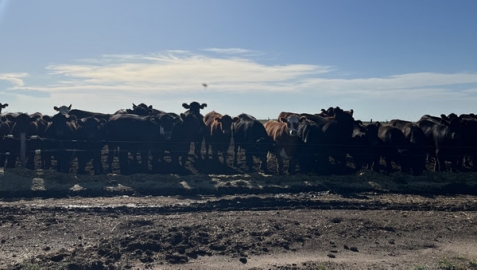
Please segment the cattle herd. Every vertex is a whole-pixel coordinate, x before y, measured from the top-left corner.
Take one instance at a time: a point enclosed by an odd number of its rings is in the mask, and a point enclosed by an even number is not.
[[[227,166],[228,150],[233,141],[233,167],[238,166],[238,154],[245,153],[245,167],[252,172],[256,161],[260,171],[268,173],[267,161],[276,157],[277,174],[283,174],[286,167],[288,173],[330,173],[349,169],[348,161],[352,160],[354,169],[365,168],[388,173],[397,168],[406,173],[419,174],[426,170],[426,163],[432,161],[435,171],[457,171],[477,165],[474,160],[477,153],[477,118],[474,114],[432,116],[425,115],[415,122],[394,119],[384,125],[378,122],[365,124],[353,118],[353,110],[346,111],[334,106],[315,114],[287,112],[281,112],[276,120],[270,120],[263,123],[247,113],[233,117],[213,111],[202,116],[201,111],[208,105],[195,102],[181,104],[186,111],[179,114],[161,111],[145,104],[133,105],[132,109],[122,109],[112,114],[106,114],[73,109],[69,106],[54,107],[57,113],[51,116],[38,113],[1,113],[0,130],[0,167],[12,168],[20,164],[29,169],[55,169],[59,172],[70,172],[73,160],[77,159],[77,173],[88,173],[85,169],[88,163],[96,175],[112,172],[112,163],[116,158],[121,175],[139,172],[150,172],[161,173],[162,163],[173,169],[179,169],[192,160],[212,161],[219,166]],[[101,160],[107,150],[107,164]],[[9,104],[0,104],[0,109],[5,108]],[[205,154],[200,150],[205,142]],[[41,164],[35,161],[35,157],[41,160]],[[57,165],[52,166],[53,159]],[[284,166],[285,159],[289,163]]]

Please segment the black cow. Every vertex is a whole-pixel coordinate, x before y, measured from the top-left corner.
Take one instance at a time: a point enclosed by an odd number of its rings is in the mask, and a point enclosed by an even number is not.
[[[104,170],[101,159],[102,150],[105,144],[105,131],[104,127],[107,121],[104,119],[100,119],[93,117],[88,117],[77,120],[77,128],[76,135],[77,141],[76,150],[76,154],[78,161],[78,173],[81,174],[85,173],[85,167],[87,162],[91,160],[95,174],[102,174]]]
[[[445,160],[451,161],[451,170],[457,172],[459,161],[462,157],[462,128],[459,118],[453,119],[449,122],[441,118],[425,115],[416,123],[423,131],[426,137],[426,152],[436,157],[435,164],[435,171],[445,171],[446,169]]]
[[[379,126],[378,135],[382,142],[381,152],[380,150],[381,156],[385,159],[386,165],[386,172],[389,173],[392,171],[392,161],[401,166],[401,172],[409,173],[411,171],[412,155],[411,147],[409,142],[406,138],[401,130],[395,127],[387,125],[381,125],[378,122],[377,125]]]
[[[184,114],[187,116],[189,114],[193,114],[200,122],[200,127],[198,132],[197,133],[196,138],[194,138],[194,152],[198,159],[202,159],[201,152],[204,133],[205,129],[206,129],[202,113],[201,115],[200,110],[205,108],[208,105],[206,103],[198,104],[200,103],[194,101],[189,104],[185,103],[181,104],[183,108],[187,109]]]
[[[11,128],[10,127],[10,123],[5,119],[0,119],[0,167],[4,167],[5,166],[6,156],[7,148],[6,150],[5,140],[5,136],[6,136],[11,133],[10,132]]]
[[[109,170],[111,173],[114,154],[113,149],[119,149],[118,156],[121,174],[129,174],[133,173],[138,169],[142,172],[148,171],[148,164],[149,153],[152,149],[156,148],[163,139],[163,128],[158,117],[150,115],[146,116],[140,116],[133,114],[118,114],[112,116],[106,124],[106,140],[108,144],[109,154],[108,160]],[[141,168],[133,168],[138,164],[130,164],[128,156],[129,152],[133,156],[140,154],[141,164]]]
[[[39,137],[43,137],[42,131],[45,130],[41,128],[44,124],[44,123],[40,114],[31,115],[24,113],[11,113],[4,116],[8,119],[11,129],[9,135],[4,140],[5,151],[9,153],[7,160],[7,167],[11,168],[15,167],[16,161],[20,154],[21,146],[21,142],[20,140],[23,133],[25,135],[26,143],[26,168],[30,169],[34,169],[35,165],[34,163],[35,151],[40,148],[40,142]]]
[[[172,164],[172,168],[177,171],[181,170],[180,165],[185,166],[190,151],[191,143],[195,141],[198,135],[199,130],[202,128],[202,121],[192,114],[187,114],[182,113],[179,115],[173,113],[169,113],[176,116],[179,121],[174,127],[170,141],[170,143],[166,143],[167,149],[165,150],[169,150],[171,157]]]
[[[345,111],[338,107],[327,110],[332,112],[333,116],[326,117],[310,114],[300,114],[300,117],[304,117],[318,124],[322,128],[323,136],[323,147],[322,149],[323,153],[322,158],[319,162],[319,166],[323,168],[326,173],[329,163],[328,157],[332,157],[340,173],[344,171],[346,167],[346,156],[352,143],[352,136],[354,128],[354,123],[355,121],[350,111]]]
[[[474,169],[477,168],[477,119],[471,117],[459,116],[462,130],[462,150],[463,160],[459,159],[459,161],[463,161],[466,166]]]
[[[244,149],[245,153],[246,165],[249,172],[253,171],[253,157],[255,156],[260,159],[260,164],[259,169],[268,174],[267,161],[267,153],[273,149],[274,143],[272,139],[268,135],[263,124],[254,117],[247,114],[241,114],[236,117],[234,117],[235,121],[233,124],[233,129],[234,153],[233,166],[237,167],[238,163],[237,156],[240,149]]]
[[[324,144],[324,135],[322,130],[322,126],[315,122],[308,119],[301,119],[297,131],[297,137],[302,141],[299,145],[298,152],[298,160],[301,173],[308,173],[312,172],[315,168],[317,160],[321,160],[325,159],[323,150]]]
[[[43,168],[48,169],[51,167],[51,158],[53,157],[57,163],[57,171],[67,173],[70,171],[71,162],[74,156],[73,153],[76,146],[76,132],[77,128],[76,117],[63,114],[60,112],[51,117],[51,121],[46,128],[44,135],[44,139],[42,143],[42,152],[41,150]]]
[[[159,162],[163,161],[163,157],[166,151],[168,151],[171,157],[172,167],[173,170],[177,170],[179,162],[179,157],[183,155],[184,159],[183,164],[185,164],[185,159],[190,148],[191,139],[187,139],[187,131],[182,130],[184,127],[183,114],[179,115],[174,113],[160,113],[155,115],[159,120],[161,124],[161,138],[157,148],[151,149],[153,170],[157,172],[158,168]],[[194,117],[196,125],[198,127],[198,120]],[[183,146],[187,144],[184,140],[188,141],[187,149]]]
[[[107,121],[112,115],[113,114],[108,114],[96,112],[92,112],[83,110],[76,109],[73,109],[68,112],[69,115],[74,116],[78,119],[88,118],[89,117],[93,117],[97,119],[103,119]]]
[[[367,125],[363,125],[361,121],[357,120],[359,121],[355,121],[354,127],[352,135],[351,144],[348,154],[352,157],[355,165],[355,168],[359,170],[363,167],[377,171],[379,170],[379,166],[381,141],[378,136],[378,126],[371,124]]]
[[[407,140],[409,141],[412,153],[411,162],[410,164],[414,174],[417,175],[421,173],[425,170],[426,154],[426,137],[422,129],[418,125],[408,121],[395,119],[397,120],[391,120],[389,124],[394,126],[402,131]]]

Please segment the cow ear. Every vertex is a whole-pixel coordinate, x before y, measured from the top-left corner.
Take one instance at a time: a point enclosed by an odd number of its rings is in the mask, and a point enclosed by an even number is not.
[[[218,117],[217,116],[214,120],[218,122],[222,122],[222,119]]]
[[[59,108],[56,106],[54,106],[54,110],[59,111]]]
[[[132,102],[133,108],[134,110],[137,106],[133,103]]]
[[[299,122],[302,122],[307,119],[305,116],[301,116],[299,119]]]
[[[206,105],[208,104],[204,103],[202,104],[201,104],[200,108],[203,109],[208,106]]]
[[[237,117],[233,117],[232,120],[232,122],[236,122],[240,119]]]
[[[186,109],[190,109],[190,105],[186,103],[184,103],[183,102],[182,107]]]
[[[69,105],[68,110],[71,110],[72,106],[72,104],[70,104],[70,107]]]
[[[287,123],[287,118],[282,117],[281,119],[280,117],[280,121],[284,123]]]
[[[152,110],[153,108],[153,106],[151,105],[147,107]]]
[[[352,109],[349,110],[351,116],[353,116],[354,110]]]
[[[378,121],[377,120],[374,124],[375,126],[379,128],[382,124]]]

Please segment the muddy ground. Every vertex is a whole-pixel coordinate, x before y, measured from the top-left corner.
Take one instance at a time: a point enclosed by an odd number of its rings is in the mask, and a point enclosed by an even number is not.
[[[440,173],[426,172],[418,177],[397,173],[389,175],[362,170],[340,175],[266,175],[259,173],[246,174],[242,168],[226,167],[218,171],[200,172],[197,168],[186,174],[135,174],[127,176],[112,174],[95,176],[57,173],[52,170],[5,169],[0,175],[0,269],[450,269],[477,269],[477,174],[472,172],[458,173]]]

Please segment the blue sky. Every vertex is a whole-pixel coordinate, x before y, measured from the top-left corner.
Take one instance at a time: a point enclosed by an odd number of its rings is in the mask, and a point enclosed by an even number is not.
[[[245,112],[260,118],[276,118],[281,111],[314,113],[331,106],[355,110],[355,118],[364,120],[419,119],[423,114],[464,113],[477,112],[477,1],[405,0],[400,1],[342,0],[333,1],[231,0],[171,1],[73,0],[69,1],[55,0],[36,1],[18,0],[0,0],[0,103],[9,103],[8,111],[54,113],[53,106],[72,104],[74,108],[110,113],[142,102],[165,111],[182,112],[181,103],[195,101],[209,104],[204,113],[212,110],[233,116]]]

